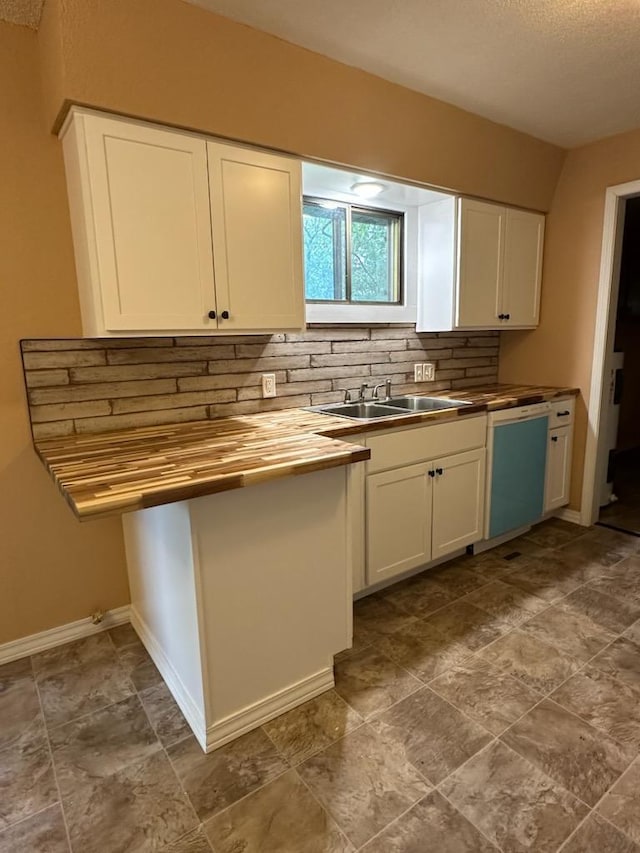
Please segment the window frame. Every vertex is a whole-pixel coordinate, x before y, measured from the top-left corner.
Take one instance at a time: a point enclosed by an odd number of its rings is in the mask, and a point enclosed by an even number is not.
[[[373,306],[379,308],[398,308],[406,304],[405,258],[406,250],[406,211],[333,199],[316,195],[304,194],[302,200],[303,214],[305,205],[311,205],[319,207],[343,208],[345,212],[345,267],[344,271],[345,299],[308,299],[306,293],[306,270],[304,284],[306,305],[341,307],[346,308]],[[352,268],[352,228],[354,212],[373,216],[386,217],[392,219],[393,245],[390,261],[393,266],[391,285],[396,292],[396,298],[392,301],[370,300],[354,300],[352,286],[353,275]]]

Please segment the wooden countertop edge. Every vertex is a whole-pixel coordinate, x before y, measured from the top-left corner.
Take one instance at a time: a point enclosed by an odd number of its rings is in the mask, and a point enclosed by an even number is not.
[[[135,499],[131,494],[100,499],[100,506],[94,508],[92,504],[75,501],[47,464],[45,459],[39,454],[61,493],[79,521],[86,521],[116,516],[153,507],[238,489],[287,477],[322,471],[366,461],[371,457],[371,451],[367,448],[345,443],[344,447],[329,454],[303,460],[287,461],[258,468],[247,472],[219,475],[187,484],[176,485],[170,484],[165,487],[157,487],[147,493],[140,491]]]
[[[136,494],[101,496],[90,501],[76,501],[54,470],[47,448],[59,447],[61,439],[47,439],[33,442],[36,452],[76,517],[81,521],[116,516],[124,513],[250,486],[276,479],[324,470],[368,460],[371,454],[369,449],[341,441],[338,447],[310,457],[257,466],[245,471],[202,477],[195,482],[155,486],[148,492],[141,490]],[[504,393],[496,392],[494,400],[473,401],[471,405],[459,409],[412,413],[403,416],[364,422],[356,422],[336,417],[323,429],[310,428],[297,430],[293,427],[289,437],[296,434],[302,440],[321,436],[338,442],[339,438],[429,422],[451,420],[493,411],[538,403],[580,394],[578,388],[557,388],[527,395],[510,395],[506,388]],[[293,414],[308,411],[296,408],[279,410],[273,413],[258,413],[246,417],[263,420],[289,412]],[[474,393],[472,388],[455,395],[461,399]],[[124,440],[129,439],[130,430],[121,430],[120,434]],[[82,437],[90,443],[92,436],[88,434]],[[223,418],[219,421],[231,422],[232,418]],[[439,391],[439,397],[451,393]],[[191,424],[203,425],[200,421]]]

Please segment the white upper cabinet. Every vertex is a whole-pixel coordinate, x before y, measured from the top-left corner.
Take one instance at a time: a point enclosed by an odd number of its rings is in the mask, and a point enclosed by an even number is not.
[[[417,331],[442,331],[461,329],[531,328],[538,324],[542,267],[544,215],[469,199],[450,197],[424,206],[420,212],[420,243],[421,259],[417,327]]]
[[[67,127],[63,139],[84,330],[87,335],[171,329],[196,329],[208,326],[207,311],[215,307],[206,144],[201,138],[112,118],[76,112]]]
[[[107,336],[158,334],[205,334],[302,328],[304,321],[300,192],[300,164],[292,159],[208,141],[205,137],[73,107],[62,132],[84,335]]]
[[[539,314],[544,228],[544,215],[507,208],[504,245],[504,271],[502,291],[502,311],[506,316],[506,325],[520,327],[537,325],[539,321]]]
[[[501,307],[501,283],[503,279],[503,237],[505,229],[505,209],[498,206],[461,198],[459,208],[458,253],[458,290],[456,304],[456,327],[494,326]]]
[[[301,173],[299,163],[293,159],[208,141],[207,145],[213,226],[213,239],[217,302],[226,329],[268,329],[299,328],[304,325],[304,304],[302,258],[301,205]]]

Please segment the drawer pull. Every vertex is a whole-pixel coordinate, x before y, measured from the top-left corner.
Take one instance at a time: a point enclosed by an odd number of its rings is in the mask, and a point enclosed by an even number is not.
[[[563,417],[570,416],[571,413],[570,410],[564,410],[566,411],[557,412],[557,417]]]
[[[556,436],[552,436],[551,439],[552,442],[558,442],[558,437]]]

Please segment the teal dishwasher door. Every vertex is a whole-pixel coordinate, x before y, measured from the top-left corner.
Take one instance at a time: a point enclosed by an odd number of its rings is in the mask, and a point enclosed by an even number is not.
[[[548,415],[512,423],[494,425],[490,522],[489,537],[493,538],[514,529],[536,522],[541,518],[543,511],[548,428]]]

